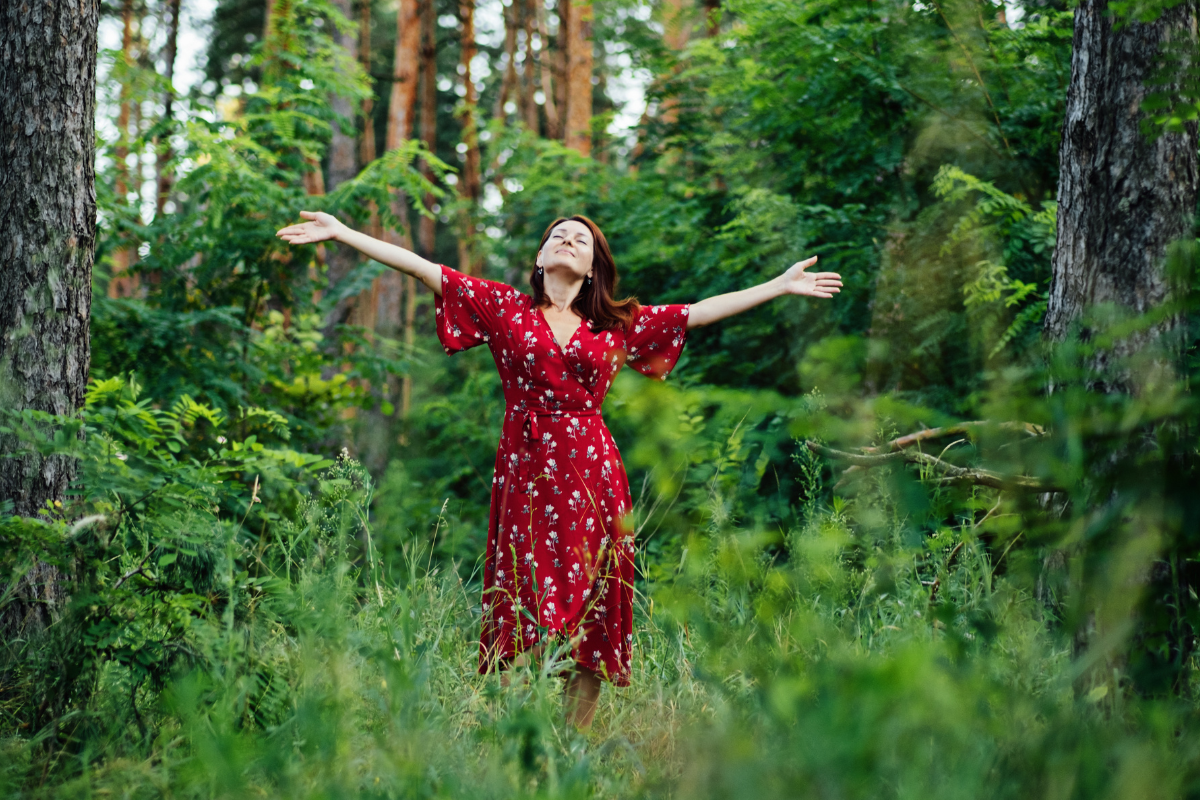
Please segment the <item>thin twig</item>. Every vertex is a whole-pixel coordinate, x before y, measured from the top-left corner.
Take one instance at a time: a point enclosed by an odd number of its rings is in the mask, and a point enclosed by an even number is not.
[[[143,573],[144,568],[149,559],[158,548],[158,545],[150,550],[138,565],[138,566],[122,575],[116,582],[113,587],[114,590],[118,588],[128,579],[135,575]]]

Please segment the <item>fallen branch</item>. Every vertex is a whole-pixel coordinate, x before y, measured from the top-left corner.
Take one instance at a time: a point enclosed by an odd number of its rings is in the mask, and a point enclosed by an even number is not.
[[[860,467],[869,468],[899,462],[917,463],[930,467],[942,475],[936,482],[939,486],[964,483],[987,486],[992,488],[1047,492],[1063,491],[1062,487],[1040,479],[1021,475],[1006,475],[983,469],[958,467],[934,456],[919,451],[903,450],[881,454],[860,454],[837,450],[806,440],[806,446],[813,452]]]
[[[881,446],[862,448],[862,452],[868,454],[890,453],[902,450],[927,440],[953,435],[970,434],[981,429],[993,429],[1023,432],[1032,437],[1045,436],[1044,428],[1031,423],[1014,421],[999,423],[995,423],[984,420],[960,423],[953,425],[935,428],[929,428],[894,439]]]

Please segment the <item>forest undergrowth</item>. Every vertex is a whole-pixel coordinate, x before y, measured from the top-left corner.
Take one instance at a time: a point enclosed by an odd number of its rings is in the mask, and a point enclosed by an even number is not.
[[[70,492],[31,518],[0,502],[0,623],[20,633],[0,642],[0,796],[40,798],[612,797],[735,798],[1200,798],[1200,729],[1196,653],[1200,620],[1200,406],[1196,399],[1200,246],[1185,236],[1167,258],[1168,297],[1141,317],[1097,305],[1061,343],[1042,335],[1051,282],[1063,97],[1071,78],[1072,9],[1057,3],[727,0],[681,51],[623,1],[594,3],[599,101],[627,64],[653,75],[636,147],[599,135],[589,158],[505,110],[502,48],[484,48],[477,136],[458,86],[462,3],[435,2],[435,137],[394,141],[347,173],[332,168],[334,143],[386,143],[394,8],[364,6],[369,51],[360,69],[346,47],[347,15],[325,0],[269,3],[222,0],[214,17],[206,83],[167,105],[152,61],[111,50],[96,185],[99,214],[86,408],[71,417],[0,409],[4,456],[77,466]],[[668,385],[619,374],[603,408],[631,480],[638,551],[632,687],[604,689],[592,731],[567,727],[553,656],[512,679],[477,674],[481,562],[504,391],[484,347],[446,360],[434,335],[433,296],[418,286],[405,310],[376,315],[384,266],[334,246],[288,248],[274,232],[316,208],[359,228],[413,236],[425,256],[523,289],[541,231],[559,215],[586,213],[606,230],[627,291],[647,302],[688,303],[771,279],[804,255],[845,278],[836,302],[779,301],[693,332]],[[499,204],[464,194],[466,152],[482,143],[480,180]]]
[[[3,651],[1,774],[6,794],[37,797],[330,797],[1186,797],[1195,792],[1200,752],[1192,659],[1178,605],[1156,616],[1190,574],[1182,548],[1187,501],[1160,478],[1175,445],[1133,452],[1124,443],[1132,431],[1186,425],[1193,403],[1168,382],[1055,434],[1037,429],[1067,409],[1094,408],[1098,397],[1084,385],[1004,400],[1023,411],[1036,433],[988,424],[923,450],[968,465],[984,460],[1068,486],[1043,495],[947,482],[937,467],[896,461],[847,473],[804,443],[868,438],[886,453],[907,416],[932,413],[889,398],[802,397],[619,381],[609,413],[614,428],[647,431],[626,454],[636,485],[639,552],[633,687],[604,690],[595,728],[581,733],[565,725],[554,653],[502,686],[496,675],[478,676],[478,564],[445,548],[459,522],[445,514],[398,537],[373,525],[371,509],[387,506],[364,467],[344,454],[332,462],[233,436],[239,423],[195,403],[157,410],[127,381],[94,382],[80,440],[70,429],[49,436],[31,411],[14,431],[44,451],[73,452],[82,468],[72,512],[50,507],[40,521],[11,517],[3,523],[4,566],[17,572],[47,558],[65,575],[71,599],[54,626]],[[1102,513],[1080,501],[1098,490],[1110,497]],[[1124,488],[1112,494],[1102,487],[1115,475]]]

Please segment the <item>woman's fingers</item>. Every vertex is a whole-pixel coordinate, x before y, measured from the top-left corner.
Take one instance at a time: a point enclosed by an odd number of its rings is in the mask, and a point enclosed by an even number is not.
[[[302,211],[298,212],[302,218],[310,220],[317,220],[318,216],[318,212]]]

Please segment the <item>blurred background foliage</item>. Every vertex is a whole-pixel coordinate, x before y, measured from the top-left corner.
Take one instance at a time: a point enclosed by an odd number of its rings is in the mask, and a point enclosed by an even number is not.
[[[1180,242],[1169,261],[1176,288],[1168,306],[1136,319],[1098,308],[1089,342],[1041,343],[1054,237],[1059,133],[1071,61],[1072,11],[1054,0],[932,2],[728,0],[718,6],[595,0],[592,151],[587,157],[555,137],[543,95],[531,125],[501,102],[509,52],[484,42],[471,63],[476,103],[462,101],[463,4],[432,0],[436,136],[388,146],[396,6],[301,0],[220,0],[212,18],[204,79],[167,114],[153,47],[109,52],[109,111],[135,108],[102,144],[98,189],[102,212],[92,326],[93,380],[82,419],[57,421],[28,412],[1,422],[29,448],[74,454],[81,464],[77,492],[36,519],[0,520],[0,564],[15,576],[42,558],[61,569],[71,599],[49,630],[4,643],[0,664],[0,784],[9,796],[732,797],[1193,797],[1200,793],[1200,731],[1196,704],[1197,556],[1196,243]],[[626,291],[648,302],[688,302],[769,279],[806,254],[843,275],[846,289],[834,302],[778,301],[690,335],[684,360],[666,386],[621,374],[604,410],[629,469],[639,541],[634,687],[604,693],[596,730],[585,736],[564,728],[555,680],[537,669],[516,689],[475,674],[479,577],[503,395],[483,348],[446,360],[433,335],[431,296],[422,290],[391,317],[372,311],[385,269],[330,248],[285,248],[272,234],[307,207],[414,241],[423,217],[435,223],[423,253],[523,288],[540,233],[559,214],[587,213],[608,233]],[[1103,394],[1089,365],[1122,331],[1153,326],[1167,314],[1180,320],[1169,340],[1113,364],[1135,389]],[[886,457],[898,436],[944,425],[919,446],[953,467],[1002,475],[1001,489],[969,482],[917,458],[850,465],[828,451]],[[648,109],[630,139],[606,133],[629,76],[647,76]],[[151,32],[164,9],[129,1],[106,12]],[[480,195],[466,192],[472,116],[479,127]],[[335,182],[338,135],[360,150],[354,175]],[[161,162],[172,179],[165,195],[144,187]],[[558,6],[545,4],[546,30],[557,37]],[[548,72],[557,46],[545,39],[538,59]],[[1014,487],[1013,475],[1041,482],[1042,492]],[[366,14],[366,59],[354,25]]]

